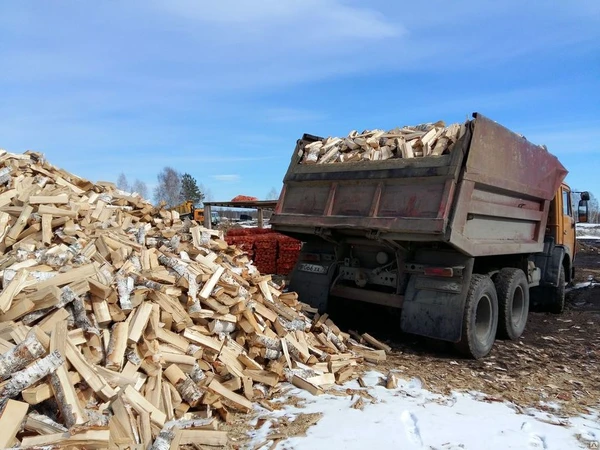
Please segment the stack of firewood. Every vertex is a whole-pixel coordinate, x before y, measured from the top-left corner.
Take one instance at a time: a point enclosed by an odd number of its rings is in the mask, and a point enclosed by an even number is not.
[[[441,122],[396,128],[390,131],[378,130],[366,130],[361,133],[352,130],[345,138],[331,137],[310,143],[299,150],[300,164],[318,164],[385,160],[393,158],[408,158],[447,155],[452,149],[457,141],[464,133],[465,125],[455,124],[448,126]]]
[[[243,251],[227,244],[219,231],[204,229],[193,222],[180,220],[176,212],[157,209],[138,196],[120,191],[111,183],[92,183],[50,165],[39,153],[11,154],[0,150],[0,384],[0,447],[91,448],[178,448],[186,444],[225,445],[229,436],[218,428],[236,412],[250,412],[254,401],[266,398],[278,383],[287,382],[316,394],[351,377],[362,360],[379,361],[385,358],[385,346],[373,340],[368,348],[338,329],[326,315],[321,316],[298,300],[296,293],[285,292],[267,275],[260,275]]]

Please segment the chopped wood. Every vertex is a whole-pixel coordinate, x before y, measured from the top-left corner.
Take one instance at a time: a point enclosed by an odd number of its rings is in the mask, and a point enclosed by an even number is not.
[[[21,212],[17,220],[8,233],[4,239],[4,242],[8,247],[13,245],[17,241],[18,237],[23,230],[26,226],[29,219],[34,210],[32,206],[28,205],[23,207]]]
[[[175,387],[181,395],[182,398],[192,407],[197,406],[202,398],[203,394],[202,392],[189,376],[184,373],[177,365],[171,364],[163,373]]]
[[[365,341],[366,342],[377,349],[383,350],[387,352],[391,352],[391,347],[379,341],[367,333],[363,333],[362,337]]]
[[[38,434],[43,435],[61,433],[68,432],[67,428],[48,417],[44,415],[35,413],[36,412],[31,412],[27,415],[27,419],[24,426],[25,430]]]
[[[297,375],[293,375],[292,381],[291,381],[293,385],[297,387],[305,390],[309,392],[313,395],[319,395],[324,392],[317,386],[311,383],[305,379]]]
[[[98,374],[79,351],[75,345],[67,339],[66,352],[66,357],[72,365],[95,393],[96,393],[105,401],[112,399],[116,394],[112,388],[108,384],[103,377]]]
[[[24,270],[20,270],[14,278],[9,282],[8,286],[4,286],[4,288],[0,296],[0,311],[5,314],[10,308],[12,304],[14,297],[25,287],[28,276],[28,271]],[[9,318],[4,320],[10,320]]]
[[[150,419],[154,424],[162,427],[166,421],[166,414],[153,405],[147,400],[137,391],[130,385],[125,388],[123,395],[124,399],[136,410],[146,412],[150,414]]]
[[[386,388],[389,389],[396,389],[398,386],[398,380],[396,376],[390,371],[387,375],[386,380]]]
[[[0,430],[2,430],[0,434],[0,447],[1,449],[12,447],[13,441],[20,430],[23,421],[30,406],[26,403],[12,400],[8,400],[5,408],[0,417]]]
[[[131,322],[129,329],[128,344],[134,344],[138,342],[141,338],[143,332],[150,318],[152,311],[152,303],[142,303],[138,308],[135,313]]]
[[[318,387],[335,384],[336,382],[335,375],[331,373],[327,373],[325,374],[319,375],[312,377],[306,378],[307,382]]]
[[[184,429],[180,430],[179,445],[197,445],[220,446],[225,446],[228,442],[227,432],[196,429]]]
[[[208,389],[217,394],[221,396],[229,402],[236,409],[238,409],[244,412],[249,412],[252,408],[252,403],[244,397],[231,391],[223,386],[214,378],[208,386]]]
[[[200,292],[199,296],[202,300],[206,300],[209,298],[212,291],[221,277],[225,270],[225,267],[219,266],[212,276],[206,283]]]
[[[69,204],[69,198],[67,194],[60,194],[53,196],[44,196],[40,195],[30,196],[28,201],[30,205],[39,204]]]
[[[77,431],[73,432],[52,434],[39,436],[25,437],[22,441],[22,447],[42,447],[65,448],[84,447],[87,449],[103,449],[108,448],[108,444],[110,436],[108,428],[103,429],[94,429]]]
[[[31,386],[55,371],[64,361],[59,352],[55,351],[43,358],[38,360],[27,368],[12,374],[12,378],[0,388],[0,411],[3,410],[9,398],[16,396],[26,388]]]
[[[40,290],[52,286],[56,286],[60,287],[76,281],[81,280],[96,275],[96,270],[94,264],[87,264],[60,274],[59,274],[44,281],[41,281],[29,287],[32,290]]]
[[[373,350],[361,345],[352,345],[352,351],[358,354],[368,361],[373,362],[380,362],[386,360],[386,354],[384,350]]]
[[[244,375],[250,378],[254,381],[259,383],[263,383],[269,386],[273,387],[277,385],[279,381],[279,376],[275,373],[269,371],[261,370],[253,370],[247,369],[243,371]]]
[[[50,384],[65,424],[68,428],[86,423],[88,419],[79,401],[77,394],[71,381],[64,363],[50,376]],[[64,360],[66,351],[66,345],[68,340],[67,329],[67,322],[62,321],[56,323],[51,335],[50,346],[50,351],[55,351],[59,353]]]
[[[41,356],[45,353],[44,345],[39,341],[34,328],[27,334],[26,338],[14,347],[0,356],[0,380],[4,380],[10,377],[13,373],[22,369]]]
[[[31,387],[23,390],[21,394],[24,400],[31,405],[36,405],[40,403],[53,397],[54,393],[50,384],[51,383],[41,383]],[[70,384],[73,386],[78,383],[82,381],[81,377],[78,373],[74,372],[69,372],[68,375]]]
[[[287,380],[318,395],[335,383],[340,384],[353,375],[359,361],[381,359],[379,350],[352,342],[326,315],[313,324],[308,315],[316,313],[292,292],[284,292],[268,274],[259,274],[243,250],[225,243],[222,232],[182,221],[178,214],[154,207],[139,196],[120,192],[111,182],[92,183],[54,167],[35,151],[16,156],[5,151],[0,158],[0,202],[0,263],[2,287],[0,294],[0,411],[13,399],[24,399],[30,406],[22,431],[19,426],[8,445],[99,448],[165,448],[188,445],[227,445],[227,434],[218,428],[232,419],[230,411],[251,412],[254,401],[263,402]],[[382,130],[314,145],[316,159],[327,155],[321,163],[338,161],[339,145],[346,145],[360,160],[368,147],[372,159],[399,158],[398,144],[408,141],[424,152],[421,140],[428,130],[388,136]],[[438,151],[442,137],[455,144],[459,130],[429,140],[432,154]],[[58,410],[56,418],[45,417],[48,401]],[[203,424],[190,417],[205,417],[211,420]]]
[[[354,373],[355,369],[353,366],[346,366],[346,367],[338,371],[335,375],[335,379],[337,384],[342,384],[352,377]]]

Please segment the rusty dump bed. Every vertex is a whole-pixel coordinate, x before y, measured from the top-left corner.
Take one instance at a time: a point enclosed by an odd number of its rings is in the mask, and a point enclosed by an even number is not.
[[[466,254],[475,256],[538,252],[543,250],[543,241],[549,203],[567,173],[556,157],[540,147],[476,112],[466,125],[466,131],[449,155],[419,158],[325,164],[299,164],[298,149],[319,138],[308,135],[299,140],[284,180],[284,185],[276,211],[269,222],[277,231],[312,235],[332,233],[336,236],[367,236],[396,241],[445,241]]]

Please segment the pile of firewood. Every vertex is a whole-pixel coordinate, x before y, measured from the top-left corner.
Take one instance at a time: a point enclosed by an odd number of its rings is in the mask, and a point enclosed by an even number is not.
[[[445,155],[450,152],[457,141],[464,133],[464,125],[454,124],[447,126],[441,121],[440,122],[397,128],[389,131],[379,130],[366,130],[361,133],[352,130],[346,138],[332,137],[310,143],[304,146],[299,155],[301,164],[319,164],[364,161],[376,161],[394,158],[409,158]]]
[[[120,191],[111,183],[94,184],[50,165],[39,153],[12,154],[0,151],[0,365],[0,447],[89,448],[178,448],[187,444],[226,445],[229,436],[218,428],[236,412],[248,412],[278,384],[285,381],[316,394],[351,377],[362,360],[377,361],[385,359],[385,345],[370,339],[368,348],[341,331],[330,320],[300,302],[295,293],[285,292],[267,275],[261,275],[241,249],[227,245],[219,231],[204,229],[193,222],[180,220],[177,213],[155,208],[138,196]]]

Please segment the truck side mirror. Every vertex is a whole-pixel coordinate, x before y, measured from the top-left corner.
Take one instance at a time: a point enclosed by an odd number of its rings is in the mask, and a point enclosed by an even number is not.
[[[588,216],[589,212],[588,207],[588,201],[583,199],[579,201],[578,208],[578,222],[581,223],[587,223],[588,221]]]
[[[589,192],[585,191],[581,193],[581,200],[585,201],[589,201],[590,200],[590,196]]]

